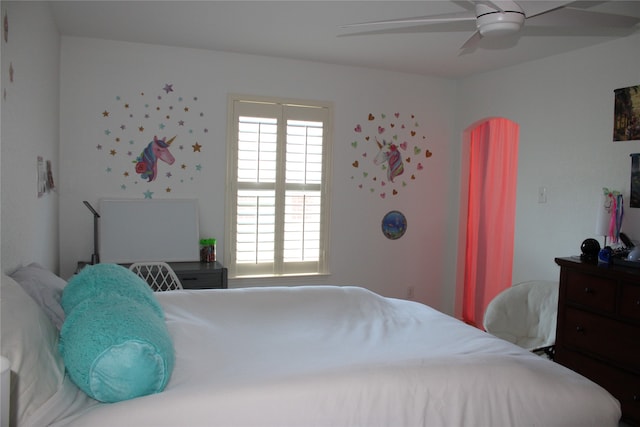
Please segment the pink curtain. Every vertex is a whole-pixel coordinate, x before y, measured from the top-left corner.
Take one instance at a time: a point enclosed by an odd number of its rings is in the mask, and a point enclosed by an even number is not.
[[[468,209],[466,233],[465,268],[463,298],[463,321],[481,328],[485,307],[501,291],[511,286],[514,237],[519,124],[503,118],[492,118],[481,123],[471,130],[469,136],[469,180]]]

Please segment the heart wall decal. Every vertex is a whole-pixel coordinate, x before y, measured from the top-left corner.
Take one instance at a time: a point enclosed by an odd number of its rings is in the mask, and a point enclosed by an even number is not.
[[[349,142],[354,154],[355,159],[351,158],[351,166],[361,170],[362,174],[352,178],[358,190],[368,188],[373,193],[373,185],[384,187],[386,191],[377,195],[383,199],[392,195],[399,198],[403,193],[402,189],[420,182],[420,176],[428,172],[429,168],[425,165],[425,160],[433,158],[433,153],[429,146],[428,129],[420,127],[421,120],[418,114],[412,114],[396,110],[391,112],[381,111],[369,111],[358,122],[353,125],[353,139]]]

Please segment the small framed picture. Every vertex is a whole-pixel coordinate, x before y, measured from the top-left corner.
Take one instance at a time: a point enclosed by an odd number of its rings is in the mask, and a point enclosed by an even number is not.
[[[42,197],[46,191],[46,174],[44,162],[43,158],[39,155],[37,158],[37,187],[38,197]]]
[[[615,95],[614,110],[614,120],[613,141],[625,141],[640,140],[640,85],[628,87],[614,90]]]
[[[631,169],[630,202],[630,207],[635,208],[640,208],[640,153],[635,153],[630,155],[632,159]]]

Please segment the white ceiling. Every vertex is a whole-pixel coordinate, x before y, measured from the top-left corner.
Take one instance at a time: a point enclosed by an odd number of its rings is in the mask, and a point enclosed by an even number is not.
[[[402,18],[465,11],[469,6],[469,1],[306,1],[188,1],[184,0],[166,1],[145,0],[141,1],[52,1],[52,8],[61,34],[68,35],[282,57],[453,78],[458,78],[573,50],[629,35],[633,30],[618,30],[605,33],[600,29],[557,28],[554,35],[519,35],[481,46],[471,53],[461,54],[459,49],[475,30],[472,22],[470,27],[458,25],[443,32],[410,33],[404,28],[390,25],[382,26],[382,33],[344,36],[362,30],[344,29],[340,25],[356,22]],[[640,1],[625,1],[615,0],[610,2],[594,1],[580,2],[590,10],[640,17]],[[525,11],[552,2],[536,1],[519,1]],[[445,29],[441,24],[432,24],[429,29]],[[530,34],[535,34],[535,28],[524,28]]]

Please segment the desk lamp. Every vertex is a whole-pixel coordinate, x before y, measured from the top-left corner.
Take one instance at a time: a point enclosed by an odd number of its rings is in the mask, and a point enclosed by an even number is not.
[[[97,264],[101,261],[99,259],[98,248],[98,220],[100,217],[99,213],[87,202],[89,201],[83,201],[86,207],[91,211],[94,216],[94,252],[91,257],[91,265]]]

